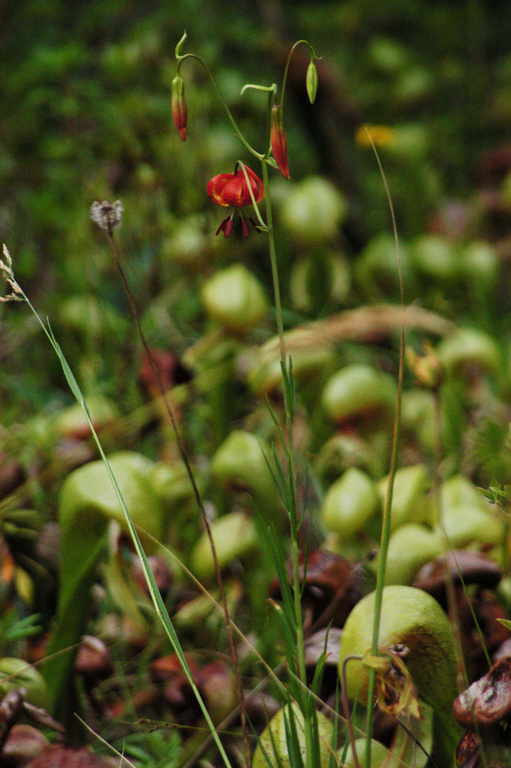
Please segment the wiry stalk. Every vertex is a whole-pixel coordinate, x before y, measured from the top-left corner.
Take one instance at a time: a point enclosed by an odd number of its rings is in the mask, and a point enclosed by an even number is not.
[[[403,325],[401,326],[399,340],[399,358],[395,413],[392,434],[392,443],[388,485],[384,505],[378,562],[371,650],[372,655],[378,655],[378,647],[385,577],[392,518],[392,502],[395,476],[397,471],[401,422],[401,408],[404,368],[405,334]],[[404,307],[404,289],[401,265],[399,238],[395,213],[392,198],[385,173],[377,150],[369,131],[365,129],[373,150],[384,187],[391,218],[399,284],[400,302]],[[373,701],[376,684],[376,672],[375,668],[370,668],[368,680],[366,731],[365,768],[371,768],[371,757],[373,722]]]
[[[178,658],[186,678],[193,692],[226,768],[233,768],[202,697],[194,680],[193,676],[174,626],[169,616],[145,554],[138,532],[131,518],[123,495],[109,461],[97,434],[86,400],[61,348],[54,336],[50,326],[44,323],[34,306],[19,284],[15,283],[15,294],[26,302],[49,341],[58,358],[68,385],[73,395],[82,408],[95,443],[108,475],[138,556],[142,563],[144,574],[151,598],[157,615],[174,651]],[[4,247],[4,253],[8,250]]]
[[[286,356],[281,295],[273,222],[268,165],[262,160],[262,171],[265,190],[265,198],[268,242],[274,295],[276,321],[279,340],[280,362],[282,374],[285,417],[285,424],[282,433],[285,453],[288,466],[287,471],[289,498],[287,509],[290,525],[290,553],[296,641],[296,651],[297,677],[302,683],[306,683],[305,649],[301,598],[302,594],[300,578],[300,558],[298,537],[299,529],[296,500],[296,476],[292,433],[294,416],[293,409],[293,386],[291,361]],[[312,768],[314,764],[314,752],[313,722],[309,714],[309,703],[304,700],[304,711],[306,754],[306,766]],[[269,112],[271,112],[271,97],[269,103]]]
[[[237,649],[232,630],[232,622],[223,580],[211,528],[201,493],[198,487],[173,407],[167,396],[164,385],[160,368],[148,344],[140,322],[140,316],[136,300],[132,292],[122,265],[121,253],[112,229],[108,228],[105,232],[114,263],[121,279],[129,304],[131,314],[136,326],[138,335],[142,344],[161,395],[163,404],[173,430],[180,455],[186,470],[209,542],[214,564],[215,579],[219,587],[220,601],[223,608],[232,665],[235,676],[238,697],[240,702],[240,715],[246,751],[246,759],[248,764],[250,749],[247,730],[246,717]]]

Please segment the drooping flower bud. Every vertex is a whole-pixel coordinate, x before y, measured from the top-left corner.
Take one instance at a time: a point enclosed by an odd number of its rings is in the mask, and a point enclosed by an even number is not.
[[[315,102],[318,86],[318,74],[314,59],[311,59],[308,66],[306,74],[306,88],[308,97],[311,104]]]
[[[289,179],[290,175],[288,161],[287,138],[283,126],[281,105],[274,105],[272,108],[271,123],[271,147],[273,156],[278,166],[280,171],[285,178]]]
[[[172,118],[182,140],[186,141],[187,136],[186,132],[187,124],[187,108],[184,90],[184,80],[180,75],[176,75],[172,81],[171,100],[171,104]]]

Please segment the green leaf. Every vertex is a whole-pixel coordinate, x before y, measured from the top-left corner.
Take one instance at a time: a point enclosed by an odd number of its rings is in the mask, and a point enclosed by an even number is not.
[[[90,604],[90,590],[99,558],[104,549],[109,520],[117,520],[125,527],[122,511],[103,461],[96,461],[83,466],[69,474],[61,490],[59,509],[59,519],[61,534],[61,556],[59,574],[60,583],[56,622],[49,642],[48,655],[56,654],[44,664],[44,674],[49,686],[52,711],[60,718],[70,713],[69,702],[72,693],[70,680],[76,647],[84,631]],[[124,452],[111,457],[110,462],[135,524],[140,524],[155,538],[161,538],[163,526],[163,511],[160,501],[147,480],[154,463],[139,454]]]
[[[509,620],[501,618],[497,618],[497,621],[505,628],[510,631],[511,631],[511,620]]]
[[[83,394],[58,343],[53,335],[49,326],[45,324],[25,293],[21,291],[22,295],[53,348],[60,362],[63,372],[76,399],[82,406],[90,429],[108,477],[123,520],[129,532],[136,552],[141,560],[143,571],[156,614],[178,658],[184,673],[193,692],[226,768],[233,768],[202,697],[194,680],[177,633],[160,593],[143,547],[142,542],[111,463],[105,453],[94,426]],[[63,634],[76,632],[76,626],[83,618],[76,608],[74,612],[71,600],[72,592],[68,587],[65,591],[66,600],[59,598],[58,632],[54,630],[52,638],[63,651],[67,647],[63,641]],[[93,546],[84,549],[88,557],[86,564],[78,563],[78,576],[77,583],[84,592],[85,577],[80,580],[80,575],[88,574],[95,564],[103,545],[104,531],[99,524],[96,536],[92,535]],[[70,671],[70,653],[57,653],[52,659],[49,655],[46,671],[47,679],[53,680],[47,666],[57,663],[54,691],[59,684],[61,689],[65,693],[63,683]],[[65,622],[65,612],[69,612],[74,624],[70,629]],[[58,661],[64,658],[64,663],[61,668]],[[138,511],[144,515],[144,509]],[[54,704],[56,700],[54,692]]]

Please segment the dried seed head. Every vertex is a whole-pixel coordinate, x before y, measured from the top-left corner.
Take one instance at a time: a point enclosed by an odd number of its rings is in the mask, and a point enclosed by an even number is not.
[[[6,303],[10,301],[23,301],[23,292],[15,278],[12,259],[6,245],[4,243],[2,247],[3,261],[0,257],[0,278],[4,280],[10,292],[3,296],[0,296],[0,303]]]
[[[101,202],[97,201],[93,202],[90,209],[90,215],[91,219],[99,228],[112,234],[114,228],[121,224],[123,212],[123,203],[119,200],[112,203],[105,200]]]

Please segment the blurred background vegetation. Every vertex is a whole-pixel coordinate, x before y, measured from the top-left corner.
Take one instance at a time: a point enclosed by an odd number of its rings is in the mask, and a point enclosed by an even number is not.
[[[166,494],[173,525],[166,541],[188,561],[202,529],[151,370],[143,355],[105,236],[89,219],[92,201],[122,200],[125,217],[116,235],[127,277],[140,309],[142,327],[176,405],[177,418],[209,510],[221,525],[234,513],[233,594],[242,627],[265,627],[270,563],[243,571],[238,564],[239,523],[246,527],[246,509],[280,507],[257,439],[274,441],[276,430],[265,399],[280,413],[279,368],[260,357],[260,347],[276,333],[266,236],[254,232],[245,240],[214,235],[224,213],[207,198],[206,183],[214,174],[231,172],[237,159],[253,164],[231,130],[205,72],[193,62],[183,64],[189,115],[188,141],[182,144],[170,118],[170,86],[176,70],[173,48],[186,28],[186,50],[202,55],[215,74],[221,91],[251,143],[262,150],[266,139],[265,97],[254,91],[239,95],[244,83],[280,84],[289,46],[306,37],[320,54],[318,98],[311,107],[304,91],[308,52],[299,47],[290,67],[285,115],[292,181],[271,173],[286,330],[332,316],[343,310],[399,301],[391,223],[382,179],[362,125],[369,125],[388,177],[401,237],[406,302],[438,313],[407,333],[407,344],[419,351],[423,340],[463,327],[435,347],[448,375],[434,395],[405,371],[402,464],[436,466],[438,444],[446,452],[441,471],[445,479],[459,472],[490,489],[490,496],[510,502],[511,305],[509,288],[511,253],[511,4],[502,0],[386,0],[296,0],[135,2],[126,0],[20,0],[0,7],[1,116],[0,121],[0,236],[13,255],[18,280],[53,329],[85,392],[106,451],[133,450],[167,465],[156,467],[150,494]],[[15,639],[32,632],[25,606],[36,609],[46,629],[55,613],[57,572],[59,495],[67,471],[98,456],[87,425],[68,391],[58,362],[25,304],[0,304],[0,545],[4,534],[23,569],[16,586],[19,612],[3,618]],[[326,489],[348,466],[362,467],[379,486],[387,471],[400,321],[391,308],[387,328],[358,315],[359,330],[331,346],[317,330],[314,344],[292,358],[298,384],[294,435],[299,462],[298,502],[312,517],[306,535],[315,547],[322,535],[314,517]],[[197,616],[181,626],[192,648],[205,648],[222,623]],[[376,514],[371,521],[342,553],[354,559],[366,556],[376,538]],[[118,589],[109,606],[98,591],[95,620],[124,607],[124,593]],[[121,571],[118,547],[111,555],[107,586],[113,596]],[[169,605],[187,604],[195,594],[178,586],[168,592]],[[130,641],[123,627],[114,637],[120,668]],[[64,547],[71,573],[81,536],[73,523],[74,543]],[[261,639],[261,651],[272,657],[277,647],[272,629]],[[130,666],[146,675],[150,651]],[[147,518],[146,502],[134,505]],[[349,388],[336,377],[347,372]],[[256,534],[246,548],[251,558]],[[237,585],[248,574],[248,588]]]
[[[389,232],[388,212],[374,156],[355,136],[362,122],[390,127],[380,146],[398,214],[400,232],[405,241],[433,231],[455,245],[480,238],[496,246],[500,269],[506,274],[508,220],[511,206],[511,56],[509,52],[511,9],[506,2],[395,0],[376,6],[371,0],[307,2],[260,0],[256,3],[184,0],[169,4],[158,2],[23,0],[3,8],[0,55],[3,74],[0,137],[0,178],[4,193],[0,209],[0,232],[15,258],[18,277],[43,313],[48,313],[86,383],[136,402],[129,354],[122,359],[107,350],[131,349],[131,333],[124,317],[124,300],[103,241],[88,219],[92,200],[122,198],[125,210],[122,238],[151,343],[181,351],[199,337],[203,312],[199,289],[210,272],[235,260],[248,263],[259,277],[267,278],[268,266],[263,238],[227,244],[212,236],[220,218],[206,197],[205,183],[214,173],[230,171],[236,158],[248,159],[232,134],[203,71],[191,63],[184,66],[190,117],[189,140],[182,145],[171,123],[169,104],[174,46],[185,28],[189,33],[188,47],[208,60],[223,93],[250,139],[261,147],[264,123],[262,98],[253,91],[239,97],[244,82],[279,82],[289,43],[303,36],[311,40],[322,57],[317,104],[309,106],[302,79],[308,56],[300,49],[291,70],[286,116],[293,181],[317,173],[334,182],[348,204],[342,227],[329,245],[353,264],[375,239]],[[1,312],[0,387],[8,421],[43,407],[53,409],[68,401],[59,372],[22,305]],[[458,258],[438,252],[439,269],[421,266],[422,282],[408,281],[407,297],[459,319],[461,313],[494,332],[506,331],[507,290],[490,303],[478,277],[445,266]],[[288,277],[297,257],[319,251],[294,241],[277,220],[289,326],[307,318],[307,310],[290,306]],[[395,284],[375,284],[360,274],[342,300],[345,307],[394,297]],[[76,295],[101,301],[100,318],[70,302]],[[327,312],[340,307],[317,300],[311,311]],[[273,187],[277,201],[287,194],[280,179]],[[79,330],[81,311],[88,331]]]

